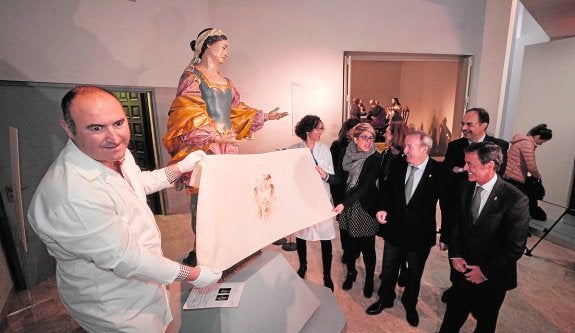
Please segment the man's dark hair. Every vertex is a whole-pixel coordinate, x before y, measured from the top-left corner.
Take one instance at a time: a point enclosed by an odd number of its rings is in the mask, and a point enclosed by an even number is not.
[[[492,161],[495,163],[495,172],[499,171],[500,166],[503,161],[503,154],[500,146],[499,146],[494,143],[486,141],[481,142],[475,142],[464,148],[464,153],[477,152],[477,155],[482,165],[484,165]]]
[[[476,112],[480,123],[485,123],[489,124],[490,119],[489,114],[485,109],[481,108],[471,108],[466,111],[466,113],[471,112]]]

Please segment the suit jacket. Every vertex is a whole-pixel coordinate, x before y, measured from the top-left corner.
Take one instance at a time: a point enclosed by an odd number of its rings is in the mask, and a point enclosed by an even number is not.
[[[488,281],[483,283],[491,283],[495,287],[507,290],[515,288],[517,284],[517,277],[516,262],[522,256],[526,243],[529,225],[529,218],[528,200],[526,196],[511,184],[498,177],[496,182],[477,220],[473,224],[470,209],[476,183],[472,182],[464,182],[460,188],[460,196],[455,223],[452,230],[452,237],[449,246],[449,258],[462,257],[470,265],[478,265]],[[468,283],[463,274],[451,269],[451,276],[453,283]]]
[[[387,212],[387,223],[381,226],[381,233],[386,241],[397,246],[402,246],[409,251],[433,246],[436,242],[436,210],[438,199],[441,206],[445,200],[445,172],[440,163],[430,158],[427,164],[420,181],[414,191],[408,205],[405,200],[405,180],[408,164],[404,158],[395,158],[390,161],[389,174],[386,181],[382,183],[380,207]],[[442,216],[448,212],[442,210]]]
[[[467,182],[467,172],[457,173],[457,174],[452,171],[454,166],[463,167],[465,163],[464,159],[465,155],[463,151],[469,145],[469,141],[465,138],[460,138],[449,142],[443,162],[443,164],[446,170],[447,178],[446,186],[449,188],[450,198],[445,205],[446,209],[450,211],[454,211],[458,197],[458,187],[461,182]],[[484,141],[492,142],[501,147],[503,155],[503,161],[498,172],[500,176],[504,176],[507,163],[507,152],[510,144],[507,141],[486,135]],[[454,221],[448,217],[448,218],[442,220],[442,231],[451,229]],[[444,234],[449,234],[449,231]],[[451,213],[450,217],[454,215]]]
[[[443,163],[447,170],[451,173],[454,166],[463,167],[465,163],[464,160],[465,155],[463,151],[465,147],[469,146],[469,141],[465,138],[460,138],[449,142]],[[501,147],[503,155],[503,161],[498,172],[499,175],[504,176],[507,163],[507,152],[509,147],[509,143],[507,141],[490,136],[486,134],[484,141],[492,142],[496,144]],[[465,179],[465,175],[460,175],[460,179]]]

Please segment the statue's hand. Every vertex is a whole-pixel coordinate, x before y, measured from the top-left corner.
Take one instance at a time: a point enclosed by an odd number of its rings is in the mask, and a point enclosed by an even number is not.
[[[278,120],[288,115],[288,112],[278,112],[279,108],[278,106],[268,113],[267,118],[269,120]]]

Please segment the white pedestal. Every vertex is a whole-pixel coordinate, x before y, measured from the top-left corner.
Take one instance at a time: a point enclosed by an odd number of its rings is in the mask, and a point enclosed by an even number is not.
[[[301,279],[281,254],[273,251],[265,251],[257,258],[225,282],[244,282],[245,284],[239,307],[235,308],[218,308],[194,310],[182,310],[182,322],[180,332],[241,333],[248,332],[252,333],[321,332],[342,332],[346,323],[345,318],[338,306],[333,295],[329,289]],[[182,294],[182,305],[189,294],[189,290],[184,290]]]

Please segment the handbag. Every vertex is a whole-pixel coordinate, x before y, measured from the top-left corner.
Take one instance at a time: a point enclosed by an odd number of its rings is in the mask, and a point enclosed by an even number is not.
[[[542,200],[545,195],[545,189],[542,183],[541,179],[530,176],[529,175],[526,179],[525,183],[525,187],[527,194],[528,197],[532,199],[538,200]]]

